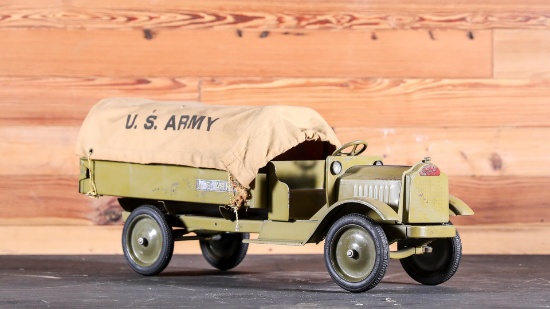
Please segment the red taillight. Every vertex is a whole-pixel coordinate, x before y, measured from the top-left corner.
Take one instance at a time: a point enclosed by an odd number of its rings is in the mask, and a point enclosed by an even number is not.
[[[425,165],[421,170],[419,174],[421,175],[419,176],[440,176],[440,172],[439,168],[434,165]]]

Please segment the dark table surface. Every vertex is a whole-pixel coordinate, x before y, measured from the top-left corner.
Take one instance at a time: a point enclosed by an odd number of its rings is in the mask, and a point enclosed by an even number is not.
[[[321,255],[250,255],[235,269],[225,272],[212,269],[200,255],[175,255],[165,271],[154,277],[144,277],[134,273],[127,265],[123,256],[0,256],[0,308],[29,307],[51,308],[68,307],[104,308],[145,307],[241,308],[377,308],[381,307],[430,308],[550,308],[550,256],[464,256],[457,274],[449,281],[439,286],[424,286],[416,283],[405,274],[398,261],[392,261],[384,279],[375,289],[359,294],[346,292],[333,283],[327,272]]]

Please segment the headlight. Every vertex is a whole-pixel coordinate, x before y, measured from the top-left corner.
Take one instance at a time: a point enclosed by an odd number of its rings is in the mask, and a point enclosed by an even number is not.
[[[336,161],[331,164],[331,173],[334,175],[338,175],[342,170],[342,166],[340,162]]]

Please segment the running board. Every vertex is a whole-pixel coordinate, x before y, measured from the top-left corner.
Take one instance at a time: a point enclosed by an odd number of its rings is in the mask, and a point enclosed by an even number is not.
[[[243,243],[256,244],[266,244],[281,245],[298,246],[302,246],[305,245],[301,242],[285,240],[276,240],[256,239],[243,239]]]

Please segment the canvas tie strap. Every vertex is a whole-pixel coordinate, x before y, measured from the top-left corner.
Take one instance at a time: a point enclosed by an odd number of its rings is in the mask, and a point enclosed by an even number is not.
[[[235,213],[236,218],[236,222],[235,231],[240,231],[238,212],[241,207],[245,204],[248,196],[248,190],[243,186],[228,172],[229,188],[229,205]]]
[[[91,190],[85,194],[88,196],[92,198],[99,198],[99,196],[97,193],[97,189],[95,184],[94,175],[93,168],[92,170],[91,156],[93,152],[93,148],[88,151],[87,157],[88,163],[88,168],[90,175],[90,182]]]

